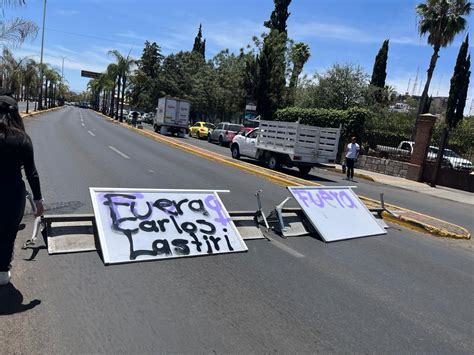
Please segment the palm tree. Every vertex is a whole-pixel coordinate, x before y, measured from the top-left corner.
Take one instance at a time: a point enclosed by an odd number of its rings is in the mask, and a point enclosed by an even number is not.
[[[50,74],[50,108],[52,107],[56,107],[57,93],[57,87],[61,80],[61,76],[59,72],[55,69],[53,69]]]
[[[114,107],[115,109],[114,103],[118,79],[118,68],[117,64],[113,63],[112,63],[108,65],[105,76],[113,83],[112,85],[110,97],[109,116],[113,118],[114,116]]]
[[[19,44],[29,37],[35,37],[38,31],[38,27],[34,22],[20,18],[17,18],[10,20],[5,21],[3,18],[0,18],[0,43]],[[18,5],[20,6],[25,4],[25,0],[0,0],[0,11],[4,14],[4,6],[14,6]]]
[[[118,75],[118,81],[117,79],[118,87],[118,92],[119,94],[121,89],[120,99],[119,97],[120,105],[120,109],[119,120],[122,121],[125,93],[125,89],[127,85],[127,80],[132,68],[136,64],[136,60],[130,57],[130,53],[125,57],[117,50],[109,51],[109,55],[113,55],[116,60]],[[118,112],[118,101],[117,103],[117,114]]]
[[[433,47],[433,52],[427,74],[427,78],[421,98],[419,103],[418,116],[424,112],[430,84],[439,55],[440,48],[444,48],[451,44],[457,34],[465,30],[467,22],[463,16],[469,15],[472,9],[471,2],[464,0],[426,0],[426,3],[419,4],[416,8],[419,17],[418,26],[418,30],[421,36],[428,34],[427,42]]]
[[[23,81],[25,90],[26,104],[27,102],[26,109],[26,113],[30,112],[29,111],[29,102],[31,93],[31,89],[35,86],[36,82],[38,79],[38,67],[36,63],[33,59],[30,59],[26,62],[23,74]]]
[[[100,93],[102,90],[102,84],[99,78],[95,78],[95,79],[90,80],[87,85],[89,90],[90,90],[92,98],[92,103],[95,110],[98,110],[100,97]]]

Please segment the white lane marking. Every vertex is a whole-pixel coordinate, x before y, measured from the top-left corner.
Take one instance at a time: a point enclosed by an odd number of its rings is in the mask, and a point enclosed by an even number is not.
[[[306,256],[278,241],[272,238],[269,239],[271,239],[271,243],[282,250],[293,256],[297,258],[303,258]]]
[[[149,170],[148,172],[153,174],[154,173],[156,172],[153,170]]]
[[[95,136],[95,135],[92,131],[88,130],[88,132],[91,136]]]
[[[126,159],[130,159],[130,157],[120,151],[114,147],[113,146],[109,146],[109,148],[115,152],[120,155],[124,158]]]
[[[85,124],[83,123],[81,123],[82,127],[85,127]]]
[[[83,119],[83,116],[81,111],[79,111],[80,117],[82,122]]]

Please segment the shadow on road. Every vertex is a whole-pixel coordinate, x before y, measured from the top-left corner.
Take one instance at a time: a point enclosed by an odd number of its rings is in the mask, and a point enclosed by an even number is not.
[[[302,176],[300,172],[297,170],[282,167],[277,170],[278,171],[284,173],[288,175],[296,177],[305,179],[306,180],[320,182],[329,182],[333,183],[338,182],[337,180],[333,180],[329,179],[316,175],[315,176],[315,171],[313,171],[309,174],[305,176]],[[239,159],[247,163],[265,168],[266,167],[265,163],[251,159],[241,158]]]
[[[11,315],[24,312],[29,310],[41,304],[41,301],[37,299],[32,300],[27,304],[23,304],[24,298],[22,294],[12,283],[4,286],[0,286],[0,315]]]

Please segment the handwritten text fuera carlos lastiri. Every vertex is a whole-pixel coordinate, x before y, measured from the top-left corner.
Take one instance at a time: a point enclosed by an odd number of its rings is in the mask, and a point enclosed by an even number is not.
[[[134,260],[140,256],[158,256],[171,257],[229,252],[234,251],[232,240],[229,236],[229,232],[232,227],[231,222],[224,212],[223,208],[219,200],[212,194],[201,195],[201,199],[195,195],[194,199],[183,198],[179,200],[173,200],[165,198],[159,198],[155,200],[149,201],[141,193],[103,193],[100,199],[102,204],[108,208],[110,215],[110,226],[112,230],[125,236],[128,240],[130,248],[130,260]],[[151,244],[146,248],[137,248],[136,245],[144,246],[135,239],[145,236],[153,236]]]

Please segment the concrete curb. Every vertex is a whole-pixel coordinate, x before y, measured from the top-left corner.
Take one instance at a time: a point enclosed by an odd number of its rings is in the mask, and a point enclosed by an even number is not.
[[[245,162],[235,160],[207,150],[185,143],[176,140],[176,139],[160,135],[156,133],[133,127],[125,123],[121,123],[99,112],[93,111],[95,113],[108,119],[109,121],[120,124],[124,127],[156,141],[164,143],[186,152],[229,166],[243,170],[283,186],[324,186],[324,185],[292,176],[279,172],[273,171],[263,167],[259,167]],[[424,216],[450,226],[463,232],[462,234],[449,231],[408,217],[400,216],[397,218],[385,213],[383,214],[390,222],[422,232],[428,233],[435,236],[457,239],[470,239],[471,235],[465,228],[451,223],[398,206],[389,204],[385,204],[389,210],[418,214],[420,216]],[[370,198],[358,195],[359,197],[366,205],[379,206],[380,202]]]
[[[360,178],[373,182],[376,182],[376,180],[371,177],[371,176],[354,171],[354,176]],[[317,167],[323,170],[326,170],[336,172],[341,174],[342,175],[343,175],[342,170],[339,169],[334,167],[320,166],[322,167]]]
[[[39,111],[34,111],[27,114],[23,112],[20,113],[20,114],[23,119],[28,118],[32,118],[30,117],[36,116],[40,114],[47,113],[63,108],[63,106],[60,106],[52,108],[48,109]]]

